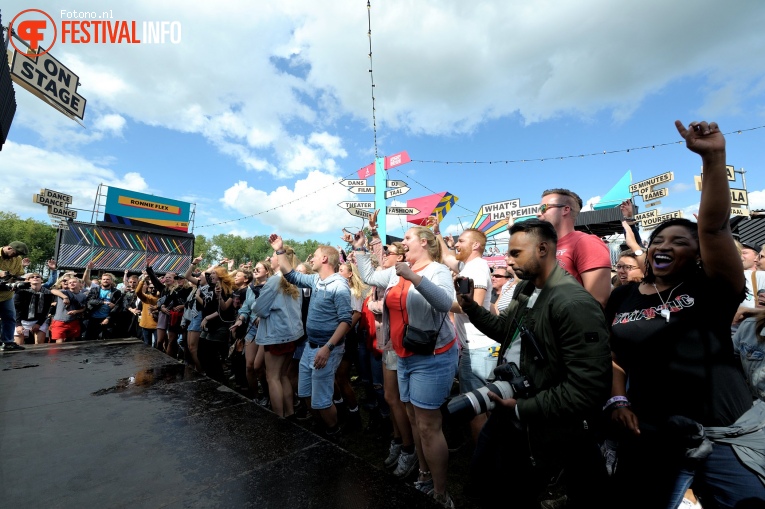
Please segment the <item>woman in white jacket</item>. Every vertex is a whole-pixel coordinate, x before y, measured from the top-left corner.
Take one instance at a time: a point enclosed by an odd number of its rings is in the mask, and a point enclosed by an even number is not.
[[[260,319],[255,341],[265,352],[266,375],[272,411],[282,417],[288,418],[294,414],[292,386],[288,374],[289,362],[296,347],[296,341],[302,337],[303,331],[301,309],[302,301],[301,294],[298,288],[286,281],[279,273],[268,279],[251,311]],[[272,266],[279,266],[275,253],[272,259]]]

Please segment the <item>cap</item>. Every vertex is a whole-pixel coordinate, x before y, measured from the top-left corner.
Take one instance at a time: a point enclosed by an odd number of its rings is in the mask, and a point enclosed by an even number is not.
[[[752,240],[740,240],[741,245],[745,248],[747,248],[751,249],[757,253],[759,253],[761,249],[761,246]]]
[[[18,241],[14,241],[9,244],[9,246],[15,250],[19,255],[23,255],[24,256],[28,255],[28,248],[26,244],[22,242]]]

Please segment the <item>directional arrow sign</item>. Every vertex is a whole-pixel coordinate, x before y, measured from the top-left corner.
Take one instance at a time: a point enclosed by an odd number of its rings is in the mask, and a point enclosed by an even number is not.
[[[359,180],[343,180],[342,179],[341,184],[347,187],[360,186],[366,186],[366,179],[361,179]]]
[[[362,187],[358,186],[356,187],[351,187],[347,190],[351,192],[351,193],[358,194],[374,194],[375,192],[375,187],[373,186],[368,186]]]
[[[351,214],[352,215],[366,219],[367,219],[371,218],[372,214],[372,213],[365,210],[356,209],[356,208],[351,207],[347,209],[347,212]]]
[[[412,207],[387,207],[387,213],[391,215],[417,215],[420,211],[419,209]]]
[[[388,199],[397,196],[402,195],[407,193],[410,189],[410,188],[405,186],[403,187],[397,188],[386,191],[385,192],[385,199]]]
[[[407,186],[407,182],[400,180],[386,180],[386,187],[398,188]]]
[[[339,203],[338,202],[338,206],[345,209],[353,208],[362,209],[374,209],[374,202],[370,201],[344,201]]]

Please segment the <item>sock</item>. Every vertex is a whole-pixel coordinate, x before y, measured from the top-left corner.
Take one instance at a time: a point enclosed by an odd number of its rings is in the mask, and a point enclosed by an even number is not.
[[[344,402],[343,398],[342,397],[338,400],[333,399],[333,403],[337,405],[339,404],[343,404]]]
[[[402,446],[402,452],[408,454],[413,454],[415,451],[415,447],[413,443],[412,445],[406,446]]]
[[[350,408],[349,407],[349,412],[354,413],[359,411],[359,407],[357,405],[356,407]]]

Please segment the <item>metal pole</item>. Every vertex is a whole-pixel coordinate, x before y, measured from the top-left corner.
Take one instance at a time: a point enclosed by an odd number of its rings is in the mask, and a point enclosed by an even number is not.
[[[386,182],[387,177],[384,166],[384,157],[379,157],[375,159],[375,174],[374,178],[375,188],[375,208],[379,210],[377,221],[377,226],[378,234],[383,244],[387,244],[387,211],[385,198]]]

